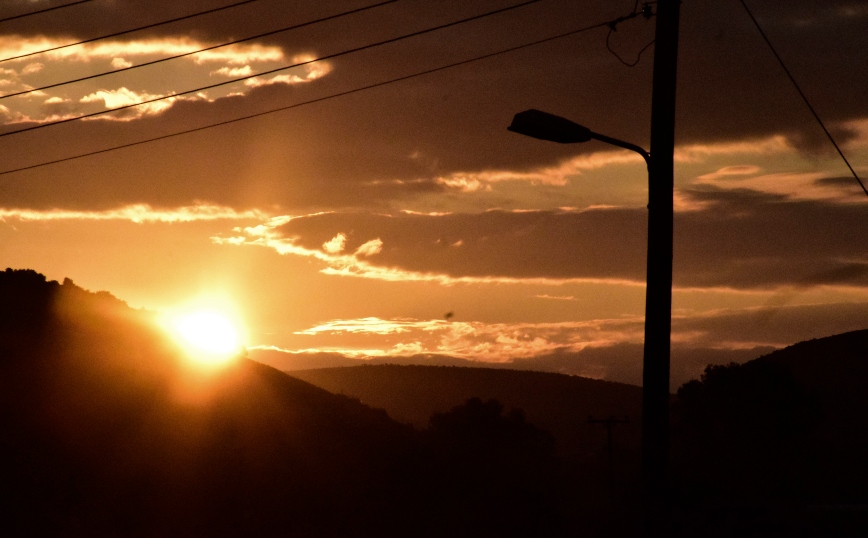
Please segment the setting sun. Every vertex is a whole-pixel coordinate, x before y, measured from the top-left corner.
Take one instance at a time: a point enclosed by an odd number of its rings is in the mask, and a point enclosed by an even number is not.
[[[237,322],[229,315],[214,309],[202,309],[183,312],[169,317],[168,327],[176,340],[193,358],[202,362],[211,363],[223,362],[237,355],[241,350],[243,344],[241,331]]]

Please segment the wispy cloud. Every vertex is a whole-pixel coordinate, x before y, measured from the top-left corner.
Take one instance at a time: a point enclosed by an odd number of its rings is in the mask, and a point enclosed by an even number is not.
[[[280,254],[308,257],[325,263],[320,272],[327,275],[362,278],[396,282],[434,282],[443,285],[468,284],[533,284],[557,286],[569,283],[616,283],[638,287],[642,283],[624,278],[586,277],[564,278],[542,276],[536,277],[484,276],[454,276],[439,272],[418,271],[377,264],[377,255],[381,253],[385,244],[383,240],[376,238],[367,241],[350,254],[344,252],[346,234],[340,233],[322,245],[322,249],[303,246],[299,236],[285,236],[279,229],[295,219],[325,215],[324,214],[274,217],[259,225],[235,229],[240,235],[211,237],[214,244],[260,246],[272,249]],[[453,242],[449,246],[456,247],[462,244]]]
[[[287,59],[280,46],[244,43],[192,54],[171,62],[147,67],[153,76],[142,79],[135,85],[113,86],[117,77],[99,78],[74,85],[46,90],[45,97],[59,97],[79,103],[78,107],[66,107],[62,113],[39,105],[32,100],[36,93],[27,94],[6,103],[13,113],[3,115],[8,123],[56,121],[107,108],[132,105],[144,101],[166,97],[166,99],[96,118],[127,121],[168,110],[179,100],[205,100],[205,95],[194,94],[172,97],[191,88],[213,84],[213,75],[227,78],[246,77],[263,70],[277,69],[287,64],[313,60],[313,56],[306,54]],[[44,76],[34,77],[37,73],[69,68],[71,64],[91,64],[88,69],[106,72],[130,67],[149,61],[190,53],[212,44],[185,37],[155,37],[131,41],[106,41],[63,48],[40,55],[37,63],[28,58],[9,62],[0,72],[0,88],[4,94],[30,90],[45,83]],[[327,62],[314,62],[291,70],[246,80],[242,83],[210,90],[208,101],[231,95],[241,95],[258,86],[277,84],[297,84],[313,81],[330,73],[331,65]],[[35,37],[0,36],[0,57],[11,57],[66,44],[61,40]]]
[[[67,220],[98,221],[119,220],[140,223],[160,222],[167,223],[188,222],[212,220],[237,220],[260,219],[266,218],[265,214],[258,210],[239,211],[229,207],[213,205],[198,205],[164,209],[158,209],[146,204],[136,204],[114,209],[95,211],[82,211],[58,209],[41,210],[6,208],[0,208],[0,220],[4,221],[12,219],[22,221],[56,221]]]
[[[330,342],[340,341],[341,336],[366,336],[381,344],[382,338],[400,336],[399,341],[386,345],[331,347],[319,351],[338,351],[349,356],[363,356],[371,349],[379,350],[370,356],[408,356],[426,353],[442,354],[482,362],[501,363],[520,358],[526,358],[557,352],[576,352],[590,346],[603,347],[619,343],[642,341],[642,318],[550,323],[508,323],[452,322],[443,320],[385,319],[369,317],[360,319],[334,320],[296,333],[297,335],[312,336],[328,335]],[[318,348],[305,346],[306,351]]]
[[[188,53],[214,45],[185,37],[164,37],[127,41],[111,40],[66,47],[44,53],[40,56],[48,60],[60,60],[85,63],[108,59],[153,56],[168,56]],[[224,47],[196,54],[193,58],[196,62],[228,63],[236,65],[244,65],[252,62],[279,61],[284,59],[283,50],[277,46],[244,43]],[[67,45],[69,41],[64,39],[27,36],[6,35],[0,37],[0,57],[4,58],[22,55]],[[32,62],[32,58],[27,58],[28,63]]]

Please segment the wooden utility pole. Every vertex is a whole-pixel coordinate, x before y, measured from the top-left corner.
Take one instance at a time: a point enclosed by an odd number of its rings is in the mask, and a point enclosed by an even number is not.
[[[666,527],[668,498],[670,341],[671,323],[673,234],[673,196],[674,192],[673,169],[677,57],[680,0],[657,0],[655,48],[653,68],[649,181],[647,275],[643,375],[642,456],[645,536],[664,536],[667,532]]]
[[[609,485],[610,503],[613,510],[615,506],[615,494],[614,461],[614,449],[612,437],[612,430],[615,425],[629,423],[629,418],[618,419],[611,417],[604,419],[595,419],[589,415],[588,422],[592,424],[600,424],[605,427],[607,434],[607,439],[606,450],[608,458]]]

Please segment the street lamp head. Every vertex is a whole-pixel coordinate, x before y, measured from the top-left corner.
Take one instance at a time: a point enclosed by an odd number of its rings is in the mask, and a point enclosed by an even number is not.
[[[591,139],[591,131],[587,128],[561,117],[534,109],[531,109],[515,114],[512,123],[507,129],[514,132],[535,138],[565,144],[586,142]]]

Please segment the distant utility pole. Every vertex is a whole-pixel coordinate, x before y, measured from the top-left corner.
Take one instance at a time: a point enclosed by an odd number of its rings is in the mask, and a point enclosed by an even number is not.
[[[649,180],[647,275],[643,375],[642,458],[644,510],[644,533],[646,537],[666,536],[667,530],[669,492],[668,481],[669,445],[669,398],[673,237],[674,147],[676,80],[680,0],[657,0],[655,47],[653,67]]]
[[[589,415],[588,422],[592,424],[600,424],[604,426],[607,432],[607,440],[606,449],[608,456],[609,478],[609,489],[612,508],[614,509],[615,500],[614,473],[613,447],[612,436],[612,430],[615,425],[629,423],[629,418],[618,419],[611,417],[604,419],[595,419]]]

